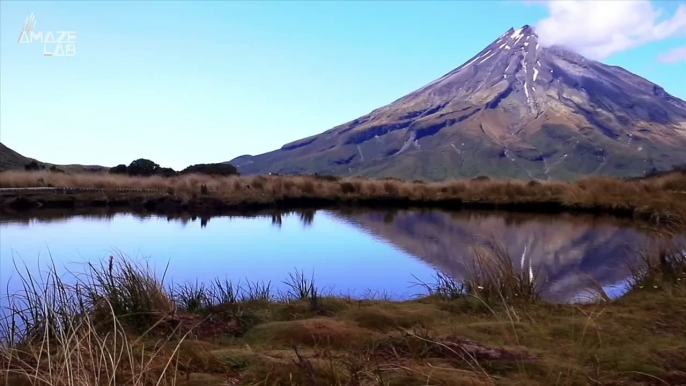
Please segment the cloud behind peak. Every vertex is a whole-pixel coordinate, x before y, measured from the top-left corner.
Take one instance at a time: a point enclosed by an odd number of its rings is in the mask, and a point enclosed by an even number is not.
[[[639,46],[643,44],[677,35],[686,35],[686,5],[680,5],[674,14],[663,18],[663,10],[655,7],[649,0],[621,1],[594,1],[574,0],[568,1],[557,0],[545,2],[551,16],[539,21],[536,27],[541,44],[565,46],[593,59],[603,59],[615,53]]]

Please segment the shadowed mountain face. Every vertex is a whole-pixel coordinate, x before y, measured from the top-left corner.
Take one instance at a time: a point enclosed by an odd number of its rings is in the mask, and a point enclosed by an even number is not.
[[[34,160],[26,157],[25,157],[9,148],[1,143],[0,144],[0,172],[7,170],[18,169],[23,169],[25,165]]]
[[[428,85],[366,115],[320,134],[284,145],[281,149],[257,156],[242,156],[230,161],[243,173],[314,173],[435,180],[483,175],[531,179],[573,179],[588,175],[638,176],[648,171],[669,169],[686,161],[686,102],[667,94],[664,89],[619,67],[609,66],[557,47],[549,48],[540,46],[537,34],[528,25],[516,30],[510,29],[469,61]]]
[[[512,213],[452,213],[439,211],[421,212],[416,211],[350,212],[338,211],[331,214],[378,237],[419,258],[458,280],[464,279],[467,273],[474,270],[474,248],[485,243],[499,242],[506,248],[515,265],[525,271],[536,272],[535,277],[545,299],[554,302],[565,302],[583,300],[595,296],[594,287],[596,282],[604,287],[611,296],[619,296],[630,273],[630,266],[639,267],[639,252],[655,239],[631,222],[613,219],[566,215],[548,216],[537,216]]]
[[[28,163],[35,161],[39,165],[48,170],[52,166],[54,166],[60,170],[68,172],[78,173],[91,172],[98,172],[108,169],[102,166],[92,165],[59,165],[41,162],[34,159],[26,157],[9,148],[0,142],[0,172],[11,170],[23,170]]]

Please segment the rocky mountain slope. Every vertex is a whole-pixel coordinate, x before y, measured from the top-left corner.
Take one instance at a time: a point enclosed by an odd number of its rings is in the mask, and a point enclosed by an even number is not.
[[[516,30],[510,29],[467,62],[428,85],[366,115],[317,135],[286,144],[281,149],[256,156],[242,156],[230,161],[244,174],[270,173],[315,173],[435,180],[483,175],[530,179],[573,179],[591,175],[638,176],[650,171],[667,169],[686,162],[686,102],[670,95],[662,88],[621,68],[594,61],[558,47],[544,47],[539,44],[537,35],[531,27],[525,26]]]

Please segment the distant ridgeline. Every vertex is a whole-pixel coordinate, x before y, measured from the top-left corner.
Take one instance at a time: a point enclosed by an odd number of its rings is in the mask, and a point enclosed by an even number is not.
[[[27,171],[33,171],[46,170],[46,166],[46,165],[38,162],[34,160],[24,165],[24,169]],[[47,168],[50,172],[63,173],[67,173],[62,169],[61,169],[54,165],[53,165],[48,168]]]
[[[162,167],[150,160],[141,158],[133,161],[129,166],[121,164],[109,169],[109,174],[124,174],[134,176],[156,176],[170,177],[181,174],[187,174],[191,173],[224,176],[239,175],[237,168],[230,164],[224,163],[200,164],[192,165],[179,172],[167,167]]]

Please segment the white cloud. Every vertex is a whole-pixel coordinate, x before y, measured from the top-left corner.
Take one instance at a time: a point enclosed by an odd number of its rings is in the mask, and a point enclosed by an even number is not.
[[[658,55],[658,60],[663,63],[671,64],[686,61],[686,46],[678,47],[674,48],[666,53]]]
[[[536,28],[541,44],[565,46],[593,59],[603,59],[617,52],[636,47],[651,41],[659,40],[679,34],[686,35],[686,5],[681,4],[673,16],[660,21],[663,10],[654,7],[649,0],[622,1],[552,0],[545,3],[550,13],[549,17],[539,21]]]

